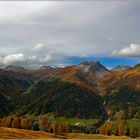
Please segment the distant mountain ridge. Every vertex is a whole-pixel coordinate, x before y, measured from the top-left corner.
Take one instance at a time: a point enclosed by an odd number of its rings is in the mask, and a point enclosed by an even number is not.
[[[119,65],[114,68],[110,70],[112,71],[117,72],[124,72],[124,71],[132,69],[132,67],[128,66],[123,66]]]
[[[24,68],[24,66],[14,65],[10,65],[3,67],[5,68],[0,68],[0,69],[9,70],[15,71],[22,70],[32,70],[47,69],[56,69],[68,67],[78,67],[82,69],[87,72],[92,72],[98,75],[98,73],[100,74],[100,71],[102,75],[102,73],[102,71],[104,75],[104,73],[108,73],[110,71],[120,70],[120,71],[136,68],[140,67],[140,64],[139,63],[134,66],[135,67],[127,66],[119,65],[115,67],[114,66],[111,70],[106,67],[103,65],[102,65],[100,61],[84,61],[86,62],[81,62],[80,64],[68,66],[62,67],[44,65],[36,69]],[[95,72],[98,71],[99,71],[99,72]],[[100,70],[101,68],[101,71]]]
[[[7,115],[12,113],[20,115],[33,114],[39,115],[40,113],[44,113],[53,112],[59,116],[73,117],[86,118],[99,118],[106,119],[108,115],[107,111],[112,102],[116,105],[113,105],[117,107],[113,110],[121,110],[126,103],[127,102],[135,102],[134,105],[137,112],[140,106],[139,102],[140,98],[140,70],[138,65],[134,68],[123,66],[114,67],[115,71],[109,70],[105,67],[99,62],[84,62],[78,65],[70,66],[63,68],[54,68],[47,66],[34,70],[28,70],[23,68],[10,66],[10,68],[2,69],[0,71],[0,96],[2,100],[1,103],[0,110],[6,110],[1,113],[0,116]],[[8,107],[4,108],[5,104]],[[77,106],[77,111],[75,107],[75,106]]]
[[[26,70],[25,69],[25,68],[21,66],[11,65],[7,66],[3,69],[7,70],[18,71]]]

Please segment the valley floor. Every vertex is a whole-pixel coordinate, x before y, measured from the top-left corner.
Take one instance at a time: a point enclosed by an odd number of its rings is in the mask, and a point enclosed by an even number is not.
[[[73,133],[65,134],[62,136],[54,136],[54,135],[49,133],[36,131],[28,130],[20,129],[10,128],[0,127],[0,139],[64,139],[68,138],[69,139],[131,139],[125,136],[120,137],[118,136],[106,136],[102,135],[90,134],[77,134]]]

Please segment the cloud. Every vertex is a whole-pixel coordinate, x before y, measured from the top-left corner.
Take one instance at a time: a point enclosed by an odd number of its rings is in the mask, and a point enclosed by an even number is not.
[[[58,63],[58,65],[60,61],[61,63],[61,57],[59,56],[54,57],[50,54],[46,54],[46,55],[39,57],[41,56],[32,55],[34,56],[25,56],[24,54],[20,53],[16,54],[10,54],[4,57],[0,57],[0,66],[15,65],[21,65],[27,67],[32,67],[34,66],[38,67],[44,65],[49,65]]]
[[[3,62],[5,65],[18,62],[23,62],[24,60],[24,55],[21,53],[17,54],[11,54],[7,56],[6,55],[3,59]]]
[[[21,3],[17,1],[18,2],[11,1],[7,2],[9,1],[3,2],[1,0],[0,5],[0,22],[4,21],[8,21],[13,20],[11,21],[15,22],[19,19],[22,19],[22,17],[32,14],[34,14],[39,11],[47,7],[47,9],[50,9],[50,6],[51,8],[54,2],[46,1],[48,2],[25,2],[27,1],[22,2],[22,5]],[[1,14],[4,13],[6,14]],[[8,9],[10,10],[7,10]]]
[[[46,63],[50,65],[57,64],[55,65],[63,64],[68,59],[73,57],[84,58],[92,57],[109,56],[113,50],[121,50],[121,46],[124,44],[128,44],[131,42],[135,42],[140,43],[139,37],[140,35],[140,30],[139,26],[140,22],[140,6],[135,2],[131,2],[131,5],[126,2],[109,1],[109,2],[104,1],[100,2],[92,1],[71,1],[67,2],[63,1],[51,1],[53,2],[44,1],[40,2],[36,1],[25,2],[21,1],[21,2],[16,1],[14,2],[7,1],[5,2],[0,2],[0,63],[5,65],[12,63],[23,65],[31,65],[31,63],[38,65],[38,66]],[[10,55],[19,54],[19,52],[23,55],[19,60]],[[9,59],[4,62],[4,57],[8,57],[12,57],[11,62]]]
[[[108,37],[109,42],[110,41],[113,41],[114,39],[114,38],[110,36],[111,37]]]
[[[131,45],[127,46],[120,50],[116,50],[111,53],[112,56],[121,56],[134,57],[140,57],[140,44],[132,44],[134,43],[130,44]]]
[[[34,51],[38,51],[42,50],[44,45],[41,43],[38,44],[30,50]]]

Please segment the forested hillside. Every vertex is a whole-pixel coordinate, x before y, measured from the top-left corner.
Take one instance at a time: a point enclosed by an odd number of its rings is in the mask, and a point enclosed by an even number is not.
[[[42,67],[36,70],[29,70],[22,68],[15,70],[15,67],[11,66],[6,69],[0,69],[0,115],[4,123],[6,121],[5,117],[19,117],[21,121],[25,117],[32,116],[37,117],[44,114],[52,114],[57,119],[58,118],[73,119],[71,118],[80,119],[94,119],[98,121],[95,124],[91,123],[90,127],[94,127],[94,133],[96,132],[107,135],[126,135],[134,137],[139,137],[140,113],[140,69],[138,65],[133,68],[123,67],[118,66],[117,69],[110,71],[98,62],[85,62],[78,65],[71,66],[63,68]],[[85,131],[83,126],[80,125],[75,128],[79,131]],[[70,126],[70,129],[73,129],[73,126]],[[14,119],[10,119],[11,121]]]

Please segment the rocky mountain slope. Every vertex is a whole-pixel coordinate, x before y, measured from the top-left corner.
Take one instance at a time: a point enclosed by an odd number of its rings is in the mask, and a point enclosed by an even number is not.
[[[8,69],[7,70],[1,69],[0,72],[0,97],[1,102],[0,111],[0,116],[5,115],[9,113],[15,113],[18,115],[33,114],[37,115],[45,113],[52,112],[59,116],[73,117],[84,118],[96,118],[107,119],[108,113],[110,111],[110,107],[113,107],[114,111],[118,111],[124,109],[126,105],[130,104],[134,107],[136,112],[139,110],[140,106],[139,99],[140,101],[140,69],[139,64],[133,68],[131,68],[120,66],[111,71],[106,68],[99,62],[85,62],[78,65],[71,66],[63,68],[54,68],[46,66],[36,70],[27,70],[23,69],[22,70]]]
[[[101,62],[96,61],[98,62],[84,62],[78,65],[77,67],[78,67],[84,71],[90,73],[94,74],[98,76],[106,74],[110,73],[108,72],[110,71],[101,64],[99,63]]]

